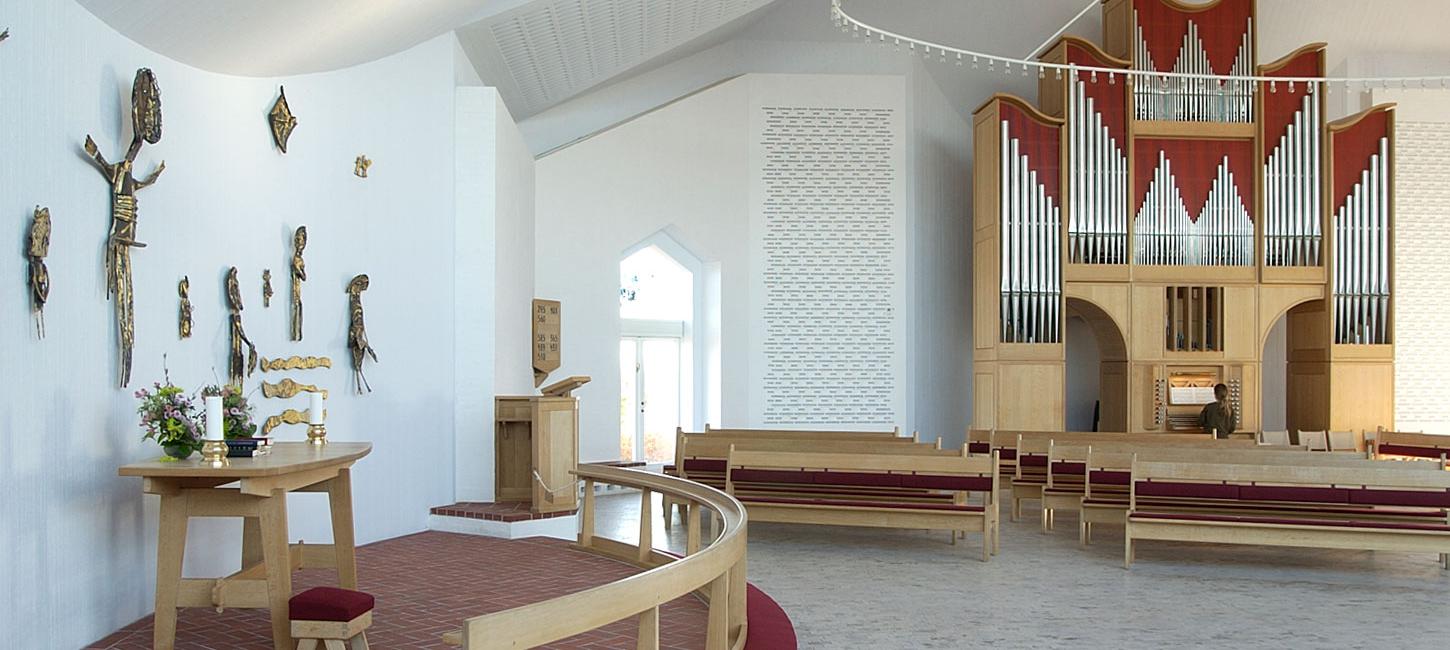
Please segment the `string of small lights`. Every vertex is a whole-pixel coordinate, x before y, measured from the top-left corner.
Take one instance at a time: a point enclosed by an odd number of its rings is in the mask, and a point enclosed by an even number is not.
[[[1278,84],[1286,84],[1291,92],[1300,84],[1312,92],[1321,85],[1330,93],[1337,86],[1348,92],[1358,87],[1362,91],[1393,88],[1408,89],[1446,88],[1450,75],[1383,77],[1333,77],[1226,75],[1135,70],[1030,60],[961,48],[916,38],[866,23],[849,14],[842,6],[844,0],[831,0],[831,20],[845,33],[864,40],[867,45],[892,46],[899,52],[904,44],[908,53],[930,59],[935,56],[941,64],[969,65],[973,69],[1029,76],[1035,73],[1038,78],[1044,78],[1049,72],[1059,79],[1065,73],[1087,72],[1095,84],[1101,75],[1114,84],[1122,76],[1128,83],[1143,82],[1166,86],[1173,81],[1180,83],[1212,81],[1223,86],[1240,85],[1256,87],[1258,83],[1268,83],[1270,92],[1276,92]]]

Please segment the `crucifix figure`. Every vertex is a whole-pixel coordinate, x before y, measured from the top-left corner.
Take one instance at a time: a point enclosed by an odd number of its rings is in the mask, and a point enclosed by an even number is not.
[[[229,377],[232,385],[241,386],[245,377],[251,375],[256,369],[258,357],[255,347],[246,335],[242,327],[241,312],[243,308],[236,267],[230,267],[226,279],[226,292],[230,315],[231,342],[229,362]],[[248,350],[244,359],[243,352],[244,344]]]
[[[119,384],[124,388],[130,380],[134,342],[134,304],[132,286],[131,249],[146,246],[136,240],[137,207],[136,192],[155,183],[165,168],[164,161],[144,179],[137,180],[133,175],[134,161],[144,142],[154,144],[160,141],[162,124],[158,84],[151,70],[144,68],[137,70],[132,89],[132,117],[133,139],[123,159],[115,163],[108,162],[90,136],[86,138],[84,149],[110,184],[112,197],[112,223],[106,247],[107,297],[115,302],[115,313],[120,346]]]
[[[299,226],[294,233],[294,253],[291,263],[291,289],[292,293],[291,302],[291,340],[296,341],[303,340],[302,282],[306,280],[305,264],[303,255],[307,242],[307,233],[306,226]]]
[[[349,307],[350,323],[348,335],[348,346],[351,353],[355,379],[355,387],[358,393],[372,392],[363,372],[364,357],[370,356],[376,364],[379,359],[368,341],[365,329],[363,308],[360,295],[369,287],[369,278],[365,273],[354,277],[347,286],[346,291],[349,297]]]

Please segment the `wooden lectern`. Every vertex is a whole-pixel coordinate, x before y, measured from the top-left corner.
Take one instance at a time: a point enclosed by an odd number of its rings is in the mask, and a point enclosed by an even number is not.
[[[575,376],[543,388],[540,396],[497,396],[495,404],[496,422],[496,460],[495,485],[497,501],[527,501],[534,513],[549,513],[577,509],[578,492],[572,471],[576,469],[578,456],[578,400],[570,393],[591,380],[588,376]]]

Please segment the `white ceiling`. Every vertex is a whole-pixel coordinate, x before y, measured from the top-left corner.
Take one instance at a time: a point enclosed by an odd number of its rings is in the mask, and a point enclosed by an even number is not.
[[[515,117],[524,117],[571,97],[610,78],[722,28],[728,29],[773,0],[535,0],[508,12],[460,28],[457,33],[464,48],[482,77],[499,88]]]
[[[121,33],[170,58],[214,72],[253,76],[280,76],[344,68],[391,54],[453,30],[484,82],[498,87],[517,120],[527,118],[626,79],[657,70],[734,39],[815,42],[850,41],[828,24],[829,0],[75,0]],[[1450,3],[1445,0],[1259,0],[1260,61],[1267,62],[1309,41],[1328,41],[1331,72],[1343,71],[1346,59],[1357,73],[1409,74],[1413,72],[1450,71]],[[1092,0],[846,0],[847,9],[866,21],[931,40],[1023,57]],[[989,79],[969,71],[934,65],[928,68],[950,101],[977,102],[991,89],[1031,90],[1024,80]],[[1100,32],[1099,13],[1095,7],[1069,31],[1096,40]],[[808,70],[811,61],[779,61],[781,71]],[[722,69],[716,81],[743,71]],[[703,85],[696,80],[693,88],[680,88],[677,97]]]

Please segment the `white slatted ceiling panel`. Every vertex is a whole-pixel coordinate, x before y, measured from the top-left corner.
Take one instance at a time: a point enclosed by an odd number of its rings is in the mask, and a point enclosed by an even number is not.
[[[766,4],[771,0],[552,0],[532,3],[493,22],[489,28],[509,73],[532,112],[576,93],[663,52],[668,51]]]

